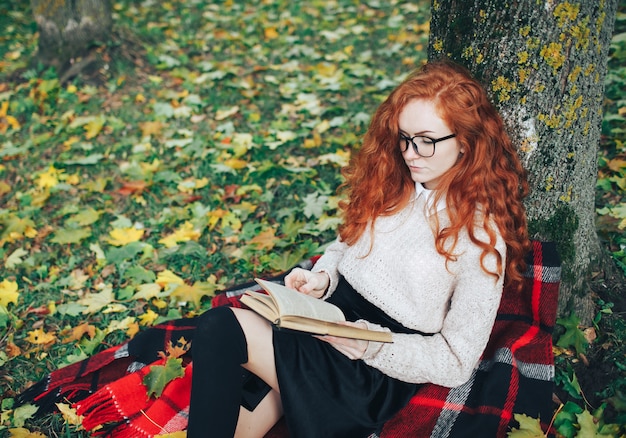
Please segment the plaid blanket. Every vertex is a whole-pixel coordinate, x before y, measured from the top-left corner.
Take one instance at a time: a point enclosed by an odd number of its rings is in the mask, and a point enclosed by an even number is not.
[[[407,406],[385,425],[381,433],[370,438],[437,437],[503,437],[515,425],[514,414],[524,414],[541,420],[543,429],[547,431],[554,409],[552,398],[554,371],[552,347],[552,330],[555,323],[560,271],[560,263],[554,244],[535,241],[528,259],[525,287],[521,293],[505,290],[491,337],[480,363],[468,383],[453,389],[432,385],[424,385]],[[34,403],[40,407],[38,415],[55,410],[55,403],[65,400],[74,403],[80,416],[84,415],[83,425],[88,431],[99,426],[92,434],[124,438],[153,436],[184,430],[186,426],[193,365],[189,354],[184,357],[185,375],[169,383],[159,398],[147,398],[147,388],[141,383],[150,366],[163,363],[158,353],[181,339],[192,342],[195,326],[195,317],[167,322],[142,332],[123,345],[112,347],[85,360],[52,372],[40,381],[23,392],[18,398],[19,403]],[[213,306],[226,305],[240,307],[239,297],[245,289],[257,288],[255,282],[240,285],[216,296],[212,302]],[[288,433],[280,421],[265,438],[284,438]],[[310,267],[316,260],[303,262],[303,267]],[[283,275],[269,279],[282,281]]]

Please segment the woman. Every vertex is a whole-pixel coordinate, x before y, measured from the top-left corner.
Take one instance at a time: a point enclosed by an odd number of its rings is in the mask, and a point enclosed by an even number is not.
[[[330,245],[311,271],[296,268],[285,279],[286,285],[318,298],[326,299],[341,307],[352,325],[393,332],[393,343],[388,344],[332,337],[318,337],[276,329],[250,310],[219,308],[203,314],[194,339],[193,364],[194,368],[188,437],[223,436],[262,437],[283,414],[292,437],[365,437],[378,429],[408,402],[420,384],[428,382],[451,387],[467,382],[489,339],[505,281],[521,287],[523,258],[529,247],[522,199],[527,193],[525,174],[501,120],[480,84],[462,67],[443,61],[425,65],[400,84],[377,110],[359,152],[344,173],[346,201],[341,204],[344,219],[337,240]],[[264,381],[271,387],[250,404],[241,397],[242,374],[238,364]]]

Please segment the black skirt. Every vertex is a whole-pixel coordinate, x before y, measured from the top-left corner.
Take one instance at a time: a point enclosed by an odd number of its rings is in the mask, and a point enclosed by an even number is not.
[[[274,328],[273,341],[278,380],[286,423],[291,438],[366,437],[382,428],[383,424],[409,402],[419,386],[392,378],[358,360],[351,360],[328,344],[307,334]],[[397,333],[417,333],[406,328],[359,295],[343,278],[337,289],[328,300],[342,309],[348,321],[363,319],[385,326]]]

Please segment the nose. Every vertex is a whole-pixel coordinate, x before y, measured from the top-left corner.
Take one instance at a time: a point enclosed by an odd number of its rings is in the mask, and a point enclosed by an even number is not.
[[[407,159],[412,159],[423,158],[418,154],[416,153],[415,148],[411,145],[403,152],[402,153],[404,158]]]

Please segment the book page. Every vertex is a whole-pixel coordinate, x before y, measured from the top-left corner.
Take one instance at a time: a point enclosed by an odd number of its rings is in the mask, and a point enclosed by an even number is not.
[[[279,284],[259,279],[256,279],[257,283],[263,287],[274,299],[279,311],[280,316],[291,315],[305,316],[311,318],[334,322],[345,321],[345,317],[339,308],[332,304],[316,298],[303,294]]]

